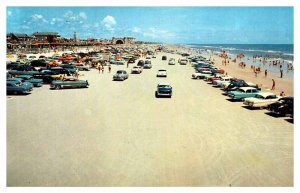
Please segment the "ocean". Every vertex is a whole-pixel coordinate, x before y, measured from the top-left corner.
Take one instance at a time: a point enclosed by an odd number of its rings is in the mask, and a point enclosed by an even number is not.
[[[204,55],[209,56],[213,50],[215,54],[226,50],[229,57],[235,58],[237,54],[243,54],[246,56],[241,60],[245,63],[266,69],[269,71],[277,73],[280,71],[279,66],[267,65],[263,64],[259,59],[253,60],[253,57],[257,56],[261,58],[266,58],[267,62],[274,60],[280,60],[283,65],[283,69],[287,69],[289,62],[293,62],[294,58],[294,44],[188,44],[187,46],[194,49],[199,49]],[[286,70],[285,75],[292,77],[294,71]],[[209,52],[204,52],[207,50]]]

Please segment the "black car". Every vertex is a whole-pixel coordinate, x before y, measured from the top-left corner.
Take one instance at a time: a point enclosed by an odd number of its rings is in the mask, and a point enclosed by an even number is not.
[[[43,60],[35,60],[31,61],[30,65],[33,67],[47,67],[48,65],[46,61],[42,59]]]
[[[70,71],[64,68],[60,67],[54,67],[50,68],[51,71],[58,72],[60,74],[65,74],[69,76],[71,76],[71,75]]]
[[[162,60],[167,60],[167,56],[162,56]]]
[[[144,67],[145,63],[143,60],[139,60],[137,66],[139,66]]]
[[[135,63],[135,59],[134,58],[130,58],[128,61],[128,63]]]
[[[12,62],[8,64],[7,65],[6,67],[8,71],[9,70],[15,69],[22,65],[22,64],[14,62]]]
[[[293,103],[294,99],[293,97],[283,97],[275,103],[268,105],[267,109],[271,112],[277,115],[284,116],[292,116],[293,118],[293,111],[294,107]]]

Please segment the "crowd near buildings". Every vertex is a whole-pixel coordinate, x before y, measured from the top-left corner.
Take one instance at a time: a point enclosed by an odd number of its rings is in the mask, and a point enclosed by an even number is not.
[[[47,50],[62,50],[80,46],[92,46],[109,45],[124,44],[143,43],[141,42],[135,42],[135,38],[131,37],[123,37],[121,38],[113,36],[111,40],[107,39],[101,39],[89,38],[81,39],[77,37],[77,33],[75,31],[73,38],[62,37],[59,33],[55,32],[36,32],[30,35],[29,34],[15,33],[8,33],[6,39],[7,44],[6,49],[7,47],[7,53],[14,53],[18,52],[23,53],[21,52],[28,53],[38,53]]]

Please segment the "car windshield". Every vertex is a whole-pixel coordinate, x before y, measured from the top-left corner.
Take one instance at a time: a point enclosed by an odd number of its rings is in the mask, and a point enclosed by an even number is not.
[[[159,88],[170,88],[170,85],[159,85]]]
[[[166,72],[166,70],[157,70],[160,72]]]
[[[265,97],[261,95],[258,95],[258,94],[254,97],[260,99],[265,99]]]

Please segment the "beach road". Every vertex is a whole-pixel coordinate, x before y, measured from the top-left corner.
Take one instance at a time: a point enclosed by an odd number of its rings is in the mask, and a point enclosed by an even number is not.
[[[241,102],[232,102],[218,89],[201,80],[191,80],[191,75],[194,71],[190,65],[168,65],[168,60],[161,60],[162,52],[152,61],[153,69],[144,69],[141,74],[130,74],[126,81],[112,81],[112,75],[118,69],[125,69],[129,72],[132,66],[112,66],[112,72],[108,74],[107,67],[102,75],[96,70],[81,73],[80,79],[88,79],[90,88],[74,89],[50,90],[48,85],[35,89],[29,96],[12,96],[7,98],[7,186],[226,186],[293,186],[293,124],[286,120],[289,118],[276,117],[266,114],[267,110],[251,110],[244,108]],[[160,82],[169,82],[173,88],[173,98],[155,98],[156,85]],[[168,78],[157,78],[156,73],[159,68],[167,68]],[[174,57],[177,61],[179,55],[164,54],[169,58]]]

